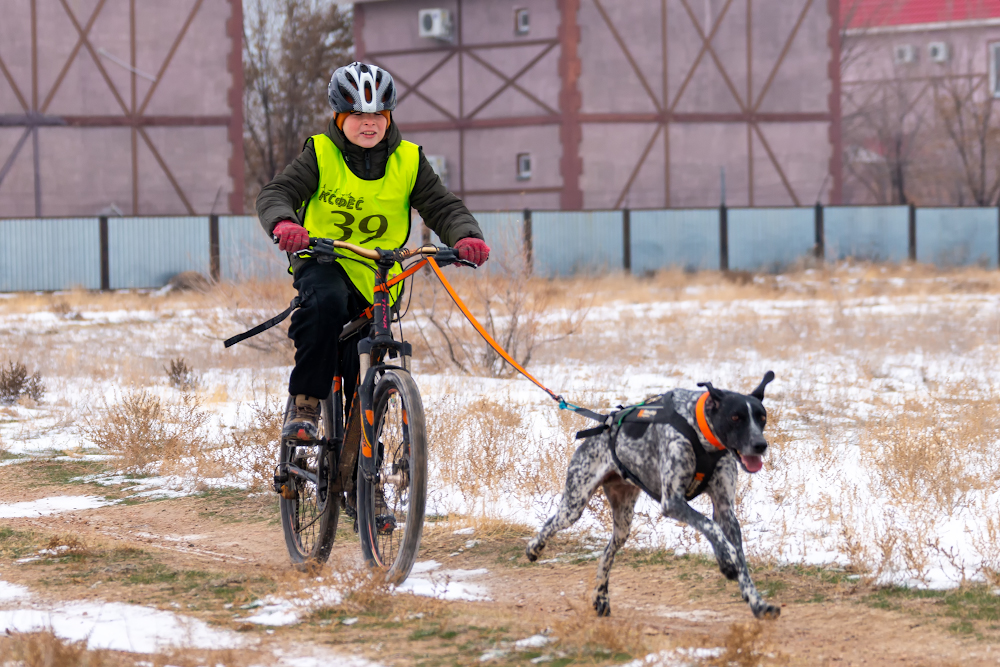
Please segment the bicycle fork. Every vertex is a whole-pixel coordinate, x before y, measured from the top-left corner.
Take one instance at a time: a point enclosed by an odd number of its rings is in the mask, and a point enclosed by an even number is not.
[[[385,286],[388,274],[395,262],[390,253],[377,262],[379,268],[374,295],[371,333],[368,338],[359,341],[358,348],[360,365],[359,376],[362,380],[358,392],[361,413],[362,433],[360,470],[369,483],[378,484],[379,455],[374,410],[375,375],[386,367],[382,362],[386,353],[392,358],[399,358],[401,368],[408,371],[412,348],[408,342],[393,340],[390,328],[391,310],[389,300],[389,289]],[[377,365],[372,366],[373,357]]]

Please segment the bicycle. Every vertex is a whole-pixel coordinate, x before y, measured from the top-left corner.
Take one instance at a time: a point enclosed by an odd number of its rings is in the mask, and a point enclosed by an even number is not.
[[[274,488],[280,495],[280,514],[285,540],[292,562],[300,568],[327,561],[334,542],[342,503],[345,511],[355,519],[365,561],[384,572],[388,583],[401,584],[412,570],[422,535],[427,483],[427,447],[424,414],[419,391],[409,371],[412,348],[408,342],[393,339],[390,325],[403,317],[390,305],[390,290],[432,260],[439,266],[456,263],[476,267],[473,263],[460,259],[454,249],[427,245],[414,249],[372,250],[332,239],[310,239],[309,253],[322,263],[351,258],[336,252],[341,248],[376,262],[374,304],[344,328],[339,340],[345,343],[371,323],[368,336],[357,341],[359,370],[345,426],[343,375],[336,377],[329,397],[322,402],[319,439],[311,442],[282,439],[279,449],[279,462],[274,475]],[[415,257],[423,257],[390,280],[388,275],[393,266]],[[357,497],[353,513],[348,499]],[[285,414],[293,405],[290,397]]]

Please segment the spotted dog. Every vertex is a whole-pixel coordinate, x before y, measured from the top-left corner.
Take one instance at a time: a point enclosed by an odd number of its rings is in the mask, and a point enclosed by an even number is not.
[[[627,540],[640,487],[660,502],[663,515],[688,524],[703,533],[712,546],[722,575],[739,582],[740,592],[757,618],[777,618],[781,609],[765,601],[752,582],[745,560],[740,527],[734,509],[738,465],[751,474],[759,471],[768,445],[763,434],[767,416],[763,404],[765,386],[775,378],[769,370],[759,385],[749,395],[718,389],[707,383],[699,383],[706,391],[675,389],[660,397],[662,408],[673,410],[672,423],[649,423],[646,429],[629,428],[630,424],[620,423],[585,439],[571,458],[562,500],[557,511],[529,543],[525,551],[529,561],[535,561],[551,536],[577,522],[598,486],[602,486],[613,512],[613,535],[598,562],[597,583],[593,593],[593,605],[599,616],[610,615],[608,590],[609,574],[615,554]],[[693,509],[687,501],[702,491],[708,493],[714,504],[714,521]],[[704,480],[698,478],[701,462],[714,453],[714,468]]]

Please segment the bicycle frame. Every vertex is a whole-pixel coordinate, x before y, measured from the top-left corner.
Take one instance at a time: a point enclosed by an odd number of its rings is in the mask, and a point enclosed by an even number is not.
[[[350,415],[350,425],[344,426],[340,394],[330,399],[334,412],[334,431],[332,441],[337,460],[338,474],[333,483],[332,492],[343,492],[347,476],[353,475],[353,468],[358,452],[344,450],[342,445],[359,435],[361,464],[358,469],[368,482],[377,484],[377,435],[375,428],[372,401],[376,377],[382,370],[397,369],[409,373],[412,348],[409,343],[393,339],[390,328],[392,319],[389,287],[410,275],[424,265],[420,262],[390,280],[388,275],[395,264],[417,256],[433,256],[440,266],[452,263],[460,263],[475,268],[475,264],[459,259],[453,248],[426,245],[412,250],[403,248],[395,250],[369,249],[330,239],[311,239],[311,251],[320,263],[329,263],[344,257],[336,249],[346,249],[358,255],[375,261],[376,271],[373,304],[363,315],[345,327],[341,339],[346,338],[366,323],[369,312],[371,319],[371,330],[368,336],[358,342],[359,375],[355,393],[361,426],[360,434],[344,433],[355,425],[354,414]],[[383,363],[387,355],[391,359],[399,359],[399,365]]]

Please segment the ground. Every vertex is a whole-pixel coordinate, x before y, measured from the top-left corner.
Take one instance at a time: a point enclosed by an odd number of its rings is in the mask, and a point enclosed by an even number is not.
[[[376,592],[312,614],[296,625],[270,628],[240,620],[253,612],[238,609],[266,595],[300,587],[304,576],[290,568],[273,497],[226,489],[172,499],[137,501],[90,510],[8,520],[0,531],[0,580],[29,586],[39,601],[93,600],[130,602],[182,613],[240,633],[257,644],[252,648],[227,652],[226,665],[265,664],[272,650],[295,652],[312,645],[390,665],[479,664],[482,656],[540,632],[557,639],[547,646],[495,656],[488,664],[522,664],[535,657],[550,656],[546,664],[614,664],[672,648],[728,648],[739,665],[996,665],[1000,652],[995,622],[958,618],[942,597],[893,596],[856,583],[847,573],[798,567],[756,568],[754,575],[761,590],[783,607],[780,620],[755,622],[732,582],[726,582],[708,559],[656,551],[624,549],[612,574],[612,617],[596,619],[587,601],[594,572],[593,541],[580,536],[554,540],[543,556],[548,562],[529,565],[523,555],[525,532],[512,527],[473,527],[475,545],[468,549],[469,530],[457,535],[451,522],[428,523],[419,559],[436,560],[455,570],[488,570],[475,580],[487,589],[492,602],[450,601],[411,595],[386,596]],[[63,481],[67,472],[92,472],[96,464],[60,464],[62,474],[54,476],[51,465],[42,460],[7,468],[0,504],[60,495],[113,494],[113,488]],[[359,560],[359,546],[344,515],[331,558],[332,567],[354,566]],[[13,561],[59,544],[72,548],[25,564]]]
[[[783,611],[775,622],[756,622],[694,531],[658,517],[656,505],[640,500],[632,535],[611,573],[611,618],[596,618],[588,600],[601,542],[608,538],[607,507],[597,497],[578,525],[551,542],[538,564],[525,561],[524,544],[557,504],[576,431],[591,424],[560,410],[540,389],[504,369],[434,285],[418,275],[404,329],[415,350],[413,369],[427,413],[429,446],[428,516],[417,569],[395,593],[368,575],[349,521],[343,517],[329,564],[307,573],[291,568],[269,485],[292,349],[280,328],[227,350],[220,341],[286,308],[289,284],[218,285],[208,293],[140,292],[0,295],[0,629],[0,667],[195,666],[270,667],[514,664],[583,665],[996,665],[1000,644],[1000,421],[1000,272],[847,264],[768,275],[664,272],[653,275],[546,280],[481,272],[454,282],[473,310],[538,378],[573,402],[599,411],[709,379],[718,387],[748,392],[768,369],[778,376],[767,391],[769,451],[762,472],[740,476],[737,509],[755,582]],[[173,646],[153,645],[154,630],[173,638]],[[116,649],[90,653],[73,639]]]

